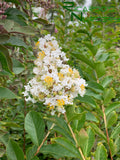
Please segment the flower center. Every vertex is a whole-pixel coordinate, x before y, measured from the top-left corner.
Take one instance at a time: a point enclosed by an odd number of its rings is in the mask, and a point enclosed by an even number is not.
[[[58,99],[57,102],[57,106],[60,107],[64,105],[65,103],[66,102],[62,99]]]
[[[85,88],[85,87],[82,83],[82,85],[80,87],[83,92]]]

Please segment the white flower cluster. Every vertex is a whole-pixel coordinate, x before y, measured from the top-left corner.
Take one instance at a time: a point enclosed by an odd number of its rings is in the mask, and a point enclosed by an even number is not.
[[[31,101],[34,103],[38,101],[42,101],[44,104],[48,106],[52,116],[53,115],[54,115],[56,111],[63,113],[65,113],[64,105],[71,104],[73,104],[73,99],[78,96],[79,93],[82,97],[85,93],[85,86],[88,86],[87,85],[84,79],[80,78],[79,72],[75,69],[73,69],[68,65],[64,63],[69,60],[66,56],[64,52],[62,52],[55,38],[49,34],[44,37],[45,38],[40,38],[38,42],[36,44],[36,49],[38,49],[38,56],[36,60],[34,62],[36,66],[33,70],[35,77],[29,81],[27,85],[25,87],[25,92],[23,92],[23,93],[25,97],[26,101]]]

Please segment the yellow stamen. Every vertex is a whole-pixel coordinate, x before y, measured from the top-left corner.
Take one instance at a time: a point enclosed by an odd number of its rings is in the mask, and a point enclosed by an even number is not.
[[[57,101],[57,106],[60,107],[64,105],[65,103],[66,102],[62,99],[60,100],[59,98]]]
[[[70,68],[69,67],[69,71],[72,75],[73,74],[73,70]]]
[[[38,53],[38,58],[43,59],[45,56],[45,52],[43,51]]]
[[[63,80],[64,76],[62,73],[58,73],[58,76],[60,80]]]
[[[50,106],[50,110],[54,109],[54,106]]]
[[[82,83],[82,85],[80,87],[83,92],[85,88],[85,87]]]
[[[46,76],[44,80],[46,82],[48,86],[52,86],[54,81],[52,77],[48,76]]]

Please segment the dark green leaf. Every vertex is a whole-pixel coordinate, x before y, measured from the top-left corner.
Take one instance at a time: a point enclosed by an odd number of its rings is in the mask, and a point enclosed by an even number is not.
[[[111,104],[105,109],[105,114],[107,115],[111,112],[117,109],[118,108],[120,108],[120,102],[115,102]]]
[[[45,126],[44,122],[39,113],[33,111],[29,112],[26,116],[25,121],[25,126],[26,132],[30,135],[31,139],[35,145],[39,146],[41,143],[44,137]]]
[[[92,97],[86,95],[83,97],[78,96],[77,100],[78,98],[80,101],[81,102],[88,104],[94,108],[98,107],[97,106],[96,102],[94,101]]]
[[[9,140],[6,150],[7,154],[7,156],[9,159],[10,160],[24,160],[24,155],[22,150],[17,143],[12,140]]]
[[[3,70],[4,70],[12,74],[13,74],[12,71],[12,63],[11,59],[9,55],[8,49],[2,45],[0,45],[0,60]]]
[[[27,149],[26,156],[27,160],[32,160],[33,156],[34,157],[38,147],[34,145],[34,146],[31,147]]]
[[[28,47],[24,42],[23,40],[16,36],[11,36],[9,40],[3,43],[6,44],[13,46],[21,47],[28,48]]]
[[[58,144],[60,145],[66,150],[70,152],[75,156],[77,157],[75,158],[80,158],[80,155],[78,149],[67,139],[63,137],[58,137],[51,140],[54,141]]]
[[[19,74],[24,71],[25,68],[24,68],[23,64],[18,61],[19,60],[13,59],[12,58],[13,66],[13,71],[15,74]]]
[[[88,157],[91,150],[94,144],[95,138],[95,136],[93,131],[90,126],[88,129],[87,127],[87,132],[88,138],[85,144],[84,145],[84,154],[87,158]]]
[[[10,90],[8,88],[0,87],[0,99],[13,99],[20,98],[18,97]]]
[[[99,93],[102,93],[103,91],[103,87],[99,84],[97,82],[89,81],[86,83],[88,84],[88,88],[93,89],[91,90],[95,91]]]

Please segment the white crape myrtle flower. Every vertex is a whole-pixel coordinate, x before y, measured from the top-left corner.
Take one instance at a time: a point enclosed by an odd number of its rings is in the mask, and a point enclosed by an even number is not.
[[[38,52],[38,56],[34,63],[36,65],[33,69],[33,72],[35,75],[28,83],[25,87],[25,91],[23,92],[26,101],[30,101],[33,103],[40,101],[49,108],[51,115],[53,115],[57,112],[59,112],[63,114],[66,112],[64,106],[69,104],[72,105],[73,103],[73,99],[78,96],[78,94],[83,97],[85,93],[85,88],[87,85],[85,80],[80,77],[79,73],[76,69],[72,69],[68,64],[66,64],[69,59],[66,56],[66,55],[61,49],[58,44],[58,43],[55,38],[49,34],[43,38],[41,37],[38,41],[35,46],[35,48]]]

